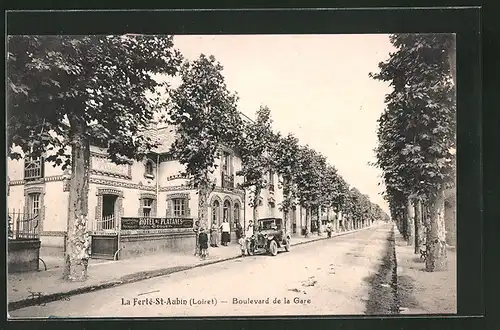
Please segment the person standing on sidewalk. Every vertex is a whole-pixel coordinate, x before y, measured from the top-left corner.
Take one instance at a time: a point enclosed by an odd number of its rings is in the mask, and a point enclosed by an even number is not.
[[[194,254],[196,257],[199,253],[199,233],[201,228],[200,227],[200,221],[197,220],[194,225],[193,230],[195,234],[195,250]]]
[[[210,246],[213,247],[218,247],[218,229],[217,224],[214,220],[213,222],[210,231]]]
[[[243,229],[240,223],[241,222],[237,222],[235,228],[236,235],[236,239],[238,240],[243,237]]]
[[[207,257],[208,243],[208,236],[203,227],[201,228],[200,229],[199,237],[198,239],[200,250],[200,257],[201,259],[205,259]]]
[[[249,224],[246,229],[245,232],[244,242],[245,246],[245,254],[248,255],[249,253],[248,248],[251,242],[252,238],[254,234],[254,228],[253,221],[251,220],[249,220]]]
[[[227,217],[223,222],[220,227],[222,232],[221,242],[223,246],[227,246],[228,242],[229,242],[230,228],[229,222],[227,221]]]

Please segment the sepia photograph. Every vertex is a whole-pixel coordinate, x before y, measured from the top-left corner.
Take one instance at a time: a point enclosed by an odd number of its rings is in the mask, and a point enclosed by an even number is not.
[[[182,34],[171,35],[130,33],[118,35],[6,35],[7,243],[7,287],[8,319],[64,318],[314,316],[457,314],[456,198],[456,34],[424,33],[377,34]]]

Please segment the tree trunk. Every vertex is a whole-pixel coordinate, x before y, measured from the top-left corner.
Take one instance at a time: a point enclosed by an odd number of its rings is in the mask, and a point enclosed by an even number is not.
[[[442,271],[447,269],[446,239],[445,234],[444,203],[445,198],[443,189],[440,189],[436,195],[429,198],[429,209],[430,213],[429,222],[427,230],[426,248],[427,252],[426,265],[426,271],[432,272],[437,271]]]
[[[88,214],[89,165],[90,163],[90,148],[85,136],[86,124],[77,118],[71,118],[71,131],[70,135],[71,143],[71,162],[72,167],[69,192],[69,211],[65,260],[65,265],[63,273],[63,279],[67,281],[85,281],[87,278],[87,271],[89,255],[90,237],[87,230]]]
[[[209,188],[205,186],[201,186],[198,190],[198,219],[200,222],[200,226],[206,229],[211,228],[208,224],[208,198],[209,194],[208,192]]]
[[[318,235],[321,236],[322,234],[322,228],[321,211],[321,206],[318,206]]]
[[[311,216],[312,211],[310,207],[308,205],[306,208],[306,224],[305,233],[305,237],[309,237],[311,233]]]
[[[408,198],[406,208],[407,206],[407,220],[408,226],[407,231],[408,239],[407,243],[410,247],[414,244],[415,238],[415,228],[414,223],[415,225],[414,211],[411,200],[409,199]]]
[[[422,213],[422,206],[421,202],[419,198],[418,198],[414,200],[415,220],[415,245],[414,254],[418,254],[423,245],[424,240],[423,235],[424,237],[424,231]]]
[[[258,190],[256,187],[255,191],[252,204],[253,218],[254,227],[257,224],[258,216],[259,196],[260,198],[261,189],[259,188]]]

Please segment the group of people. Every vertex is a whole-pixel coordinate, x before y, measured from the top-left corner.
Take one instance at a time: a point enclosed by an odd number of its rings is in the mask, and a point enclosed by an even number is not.
[[[208,256],[208,243],[212,247],[219,247],[219,229],[221,232],[221,246],[227,246],[230,241],[230,225],[226,218],[219,227],[216,221],[214,221],[209,231],[210,235],[210,239],[206,229],[200,225],[200,221],[196,221],[193,230],[195,232],[196,240],[195,256],[198,255],[203,259]],[[236,238],[241,247],[242,254],[246,254],[246,239],[251,237],[253,234],[253,223],[250,219],[249,225],[246,229],[245,233],[243,233],[243,228],[239,222],[236,223],[235,228]]]

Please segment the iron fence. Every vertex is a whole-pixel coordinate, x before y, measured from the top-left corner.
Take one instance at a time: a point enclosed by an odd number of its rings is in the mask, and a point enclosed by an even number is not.
[[[35,239],[39,238],[39,229],[40,213],[32,214],[24,212],[20,210],[10,210],[7,212],[8,220],[8,239]]]

